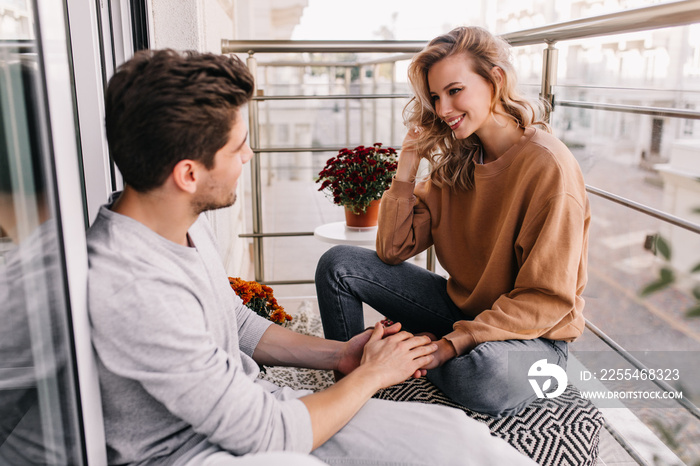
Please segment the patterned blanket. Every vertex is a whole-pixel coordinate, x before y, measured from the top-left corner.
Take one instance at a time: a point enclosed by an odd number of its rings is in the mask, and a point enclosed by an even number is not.
[[[588,466],[596,464],[600,430],[604,422],[602,415],[590,401],[583,398],[574,386],[569,385],[563,394],[553,399],[538,399],[517,416],[509,416],[497,419],[472,411],[453,402],[428,380],[422,378],[408,380],[402,383],[379,391],[374,398],[398,401],[411,401],[447,405],[464,411],[468,416],[487,424],[492,434],[502,438],[524,454],[532,458],[542,466]],[[280,385],[298,389],[320,390],[333,384],[332,371],[278,367],[268,367],[261,377]],[[302,307],[292,322],[289,328],[300,333],[319,336],[323,334],[320,319]]]

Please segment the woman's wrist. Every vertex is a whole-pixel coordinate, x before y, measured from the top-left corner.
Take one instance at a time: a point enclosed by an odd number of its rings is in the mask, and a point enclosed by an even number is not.
[[[457,357],[458,353],[453,343],[448,339],[443,337],[438,343],[440,355],[442,360],[445,361]]]
[[[420,158],[414,150],[402,152],[402,153],[399,159],[397,170],[395,175],[395,179],[406,182],[414,182],[420,162]]]

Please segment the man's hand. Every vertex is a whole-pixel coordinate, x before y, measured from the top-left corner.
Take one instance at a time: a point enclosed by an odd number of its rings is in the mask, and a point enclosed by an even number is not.
[[[342,374],[347,375],[359,366],[362,359],[364,348],[373,333],[374,329],[368,329],[347,341],[339,355],[336,370]],[[396,334],[401,330],[401,323],[395,323],[384,328],[384,337]]]
[[[415,336],[408,332],[403,331],[389,336],[384,335],[386,330],[381,324],[377,322],[365,346],[361,362],[362,373],[374,379],[379,388],[384,388],[403,381],[412,376],[419,377],[421,373],[421,369],[432,364],[433,354],[437,349],[437,345],[431,342],[430,338],[426,336]]]
[[[324,390],[300,398],[307,408],[311,419],[314,449],[321,445],[345,425],[377,390],[402,382],[410,376],[420,372],[420,368],[429,364],[437,347],[427,336],[415,336],[408,332],[400,331],[400,325],[396,324],[385,328],[379,321],[372,330],[364,332],[344,344],[343,349],[335,353],[340,355],[336,367],[350,372],[336,383]]]

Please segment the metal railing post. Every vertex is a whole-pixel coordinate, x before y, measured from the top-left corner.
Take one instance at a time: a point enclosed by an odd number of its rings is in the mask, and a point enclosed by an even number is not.
[[[253,158],[251,160],[251,176],[252,226],[254,234],[259,234],[263,232],[262,197],[261,166],[260,151],[254,150]],[[260,148],[259,109],[259,102],[253,99],[249,103],[249,136],[251,148]],[[259,282],[264,282],[264,262],[263,237],[253,237],[253,255],[255,280]],[[250,51],[246,63],[251,73],[254,77],[254,95],[258,95],[257,80],[257,62],[253,52]]]
[[[556,77],[558,62],[558,51],[554,46],[554,42],[547,42],[547,47],[543,52],[543,59],[542,82],[540,96],[541,98],[549,103],[549,107],[546,111],[545,121],[550,122],[550,114],[554,107],[554,96],[552,88],[556,83]]]
[[[434,246],[430,246],[427,251],[426,264],[426,269],[432,272],[435,272],[436,268],[436,255]]]
[[[267,175],[266,178],[266,186],[271,186],[273,181],[273,162],[271,157],[266,157],[264,161],[260,161],[259,168],[261,180],[262,178],[263,162],[265,166]],[[269,82],[269,67],[266,66],[262,68],[264,79],[264,87],[261,89],[271,89],[271,85]],[[263,105],[264,119],[265,123],[269,125],[272,120],[270,108],[270,105]],[[271,146],[271,131],[265,131],[266,147]],[[258,109],[256,127],[258,130],[258,141],[262,137],[259,130],[260,126],[260,114]],[[260,88],[256,80],[255,87],[256,85],[256,90]],[[260,147],[259,143],[257,147]]]
[[[362,144],[366,144],[365,139],[365,128],[364,99],[359,99],[359,107],[360,111],[359,120],[360,127],[359,138]],[[363,66],[359,64],[359,90],[358,94],[364,94],[364,86],[365,70]]]
[[[389,144],[395,144],[395,140],[396,112],[396,103],[393,99],[390,102],[391,107],[390,116],[390,135]],[[396,65],[395,61],[390,63],[391,86],[390,93],[395,95],[396,91]]]
[[[371,144],[377,141],[378,108],[377,104],[377,100],[373,100],[372,103],[372,140]],[[377,79],[378,65],[374,64],[372,67],[372,94],[377,94]]]
[[[350,145],[350,101],[345,99],[345,145],[348,146]],[[345,90],[346,96],[350,94],[352,68],[345,68]]]

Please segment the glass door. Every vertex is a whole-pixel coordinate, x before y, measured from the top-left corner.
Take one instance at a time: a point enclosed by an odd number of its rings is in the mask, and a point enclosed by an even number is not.
[[[0,465],[83,465],[89,456],[85,438],[90,425],[102,430],[100,405],[85,404],[81,395],[94,379],[78,373],[81,358],[89,363],[91,355],[83,291],[87,273],[87,263],[84,242],[85,218],[79,174],[73,97],[69,67],[70,62],[65,32],[66,14],[62,2],[45,2],[43,6],[26,0],[0,0]],[[98,422],[86,421],[97,410]],[[105,455],[98,451],[94,465]]]

